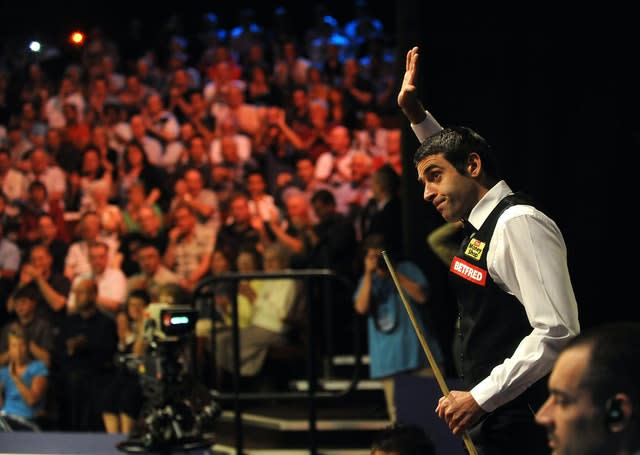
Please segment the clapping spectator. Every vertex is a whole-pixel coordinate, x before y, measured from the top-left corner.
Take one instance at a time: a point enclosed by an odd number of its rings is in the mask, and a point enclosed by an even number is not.
[[[14,322],[8,331],[7,342],[9,347],[8,354],[8,365],[0,368],[0,389],[4,389],[4,398],[1,412],[8,414],[9,418],[13,416],[17,417],[19,421],[24,420],[33,423],[44,408],[48,379],[48,370],[45,364],[39,360],[32,360],[29,356],[29,346],[30,342],[26,333],[20,324]]]

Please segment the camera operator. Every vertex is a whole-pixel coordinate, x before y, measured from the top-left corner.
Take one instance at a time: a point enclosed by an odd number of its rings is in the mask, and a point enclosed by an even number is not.
[[[132,431],[143,404],[143,393],[138,375],[136,371],[137,361],[140,357],[133,354],[133,346],[137,339],[143,336],[144,314],[146,308],[150,302],[149,294],[143,290],[133,290],[128,296],[126,302],[126,309],[116,313],[116,322],[118,337],[118,351],[116,357],[117,372],[114,379],[105,390],[103,395],[102,418],[105,429],[108,433],[124,433],[128,434]]]

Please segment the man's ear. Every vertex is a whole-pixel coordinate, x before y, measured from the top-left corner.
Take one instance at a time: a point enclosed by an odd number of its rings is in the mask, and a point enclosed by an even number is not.
[[[610,432],[620,432],[624,430],[630,419],[633,413],[633,405],[628,395],[624,393],[617,393],[608,400],[605,405],[605,418],[607,426]]]
[[[482,168],[482,162],[480,156],[475,152],[471,152],[467,157],[466,169],[469,176],[474,178],[479,176],[481,172]]]

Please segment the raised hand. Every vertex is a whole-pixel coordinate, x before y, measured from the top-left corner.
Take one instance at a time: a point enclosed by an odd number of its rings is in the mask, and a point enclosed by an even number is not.
[[[422,122],[425,117],[425,110],[422,105],[417,96],[417,89],[415,83],[417,75],[419,56],[419,47],[414,47],[408,51],[406,58],[405,72],[400,90],[398,94],[397,102],[402,111],[412,124],[416,124]]]

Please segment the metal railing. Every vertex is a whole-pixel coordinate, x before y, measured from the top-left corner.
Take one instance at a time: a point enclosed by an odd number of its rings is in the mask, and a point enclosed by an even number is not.
[[[199,282],[193,293],[193,302],[200,298],[210,298],[214,296],[212,288],[214,283],[226,281],[233,283],[235,289],[239,280],[259,279],[266,280],[287,278],[303,282],[306,318],[305,342],[306,348],[306,377],[309,387],[304,391],[248,392],[241,391],[240,382],[240,330],[238,324],[237,292],[233,292],[232,307],[232,337],[233,355],[232,394],[213,393],[215,399],[233,399],[235,416],[234,420],[235,430],[236,453],[243,454],[243,428],[241,402],[247,400],[295,399],[306,398],[308,406],[309,444],[310,453],[315,455],[317,451],[317,399],[337,399],[353,392],[356,388],[360,379],[360,361],[362,348],[359,335],[360,323],[353,311],[353,349],[355,360],[352,377],[348,387],[339,391],[318,391],[318,345],[318,328],[322,331],[324,343],[323,375],[326,377],[332,373],[330,360],[334,352],[333,339],[333,320],[331,284],[337,284],[350,292],[353,288],[353,283],[329,269],[303,269],[284,271],[276,273],[257,272],[253,273],[235,273],[221,274],[205,278]],[[216,324],[212,324],[213,358],[215,362],[215,344]],[[314,292],[321,283],[321,303]],[[322,304],[322,319],[318,318],[318,303]],[[318,327],[318,321],[322,321],[321,327]]]

